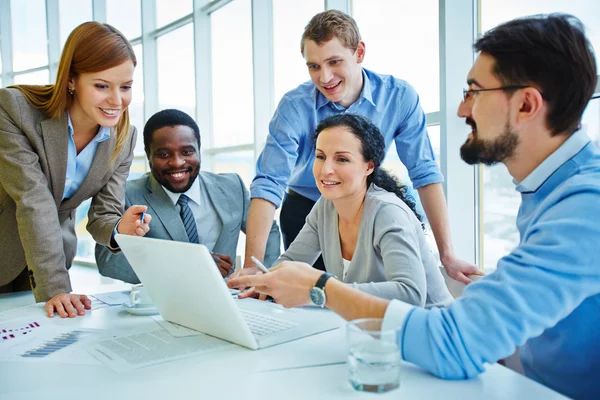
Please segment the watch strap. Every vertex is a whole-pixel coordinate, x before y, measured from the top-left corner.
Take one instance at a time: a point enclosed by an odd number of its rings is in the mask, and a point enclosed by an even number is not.
[[[324,272],[319,278],[315,284],[315,287],[320,289],[324,290],[325,285],[328,279],[334,277],[334,275],[330,273],[326,272]]]

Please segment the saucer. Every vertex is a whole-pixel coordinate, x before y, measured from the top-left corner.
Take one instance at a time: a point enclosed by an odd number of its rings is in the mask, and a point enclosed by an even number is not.
[[[148,307],[140,307],[135,305],[128,302],[126,302],[121,305],[122,309],[123,308],[127,311],[132,314],[139,315],[154,315],[159,313],[159,311],[154,306]]]

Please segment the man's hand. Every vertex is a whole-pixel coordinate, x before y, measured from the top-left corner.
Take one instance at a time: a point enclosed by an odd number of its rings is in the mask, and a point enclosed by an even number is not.
[[[225,277],[229,274],[233,267],[233,263],[231,257],[227,255],[215,253],[211,253],[212,256],[222,276],[223,277]]]
[[[120,234],[124,234],[138,236],[143,236],[150,230],[149,225],[152,218],[150,214],[145,214],[143,224],[140,219],[141,215],[147,211],[147,206],[143,205],[133,205],[125,211],[118,225],[117,230]]]
[[[73,318],[79,315],[81,316],[85,314],[85,309],[91,309],[91,302],[86,295],[62,293],[55,296],[46,303],[45,307],[48,317],[53,318],[55,310],[61,318],[66,318],[68,317]]]
[[[227,283],[230,288],[238,288],[241,290],[247,287],[252,287],[258,293],[271,296],[275,301],[287,308],[304,305],[310,302],[309,292],[323,272],[313,268],[306,263],[285,261],[280,264],[271,268],[269,274],[244,275],[229,279]]]
[[[448,276],[455,280],[465,284],[466,285],[473,282],[467,275],[485,275],[474,265],[464,261],[457,258],[453,255],[452,256],[447,257],[442,260],[442,264],[444,267]]]

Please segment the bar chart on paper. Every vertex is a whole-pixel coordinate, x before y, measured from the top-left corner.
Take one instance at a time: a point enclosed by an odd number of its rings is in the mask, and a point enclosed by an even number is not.
[[[24,358],[39,358],[46,357],[69,346],[77,343],[85,337],[91,335],[92,333],[88,331],[73,330],[73,331],[63,333],[47,341],[35,348],[26,351],[22,354],[20,356]]]
[[[39,322],[33,321],[24,325],[16,327],[8,328],[0,328],[0,336],[4,342],[12,339],[16,339],[23,336],[31,333],[35,329],[40,327]]]

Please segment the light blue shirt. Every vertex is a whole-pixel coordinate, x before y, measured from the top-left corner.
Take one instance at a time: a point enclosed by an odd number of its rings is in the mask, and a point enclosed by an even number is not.
[[[314,147],[313,138],[318,123],[325,118],[335,114],[346,113],[358,114],[371,120],[380,130],[385,139],[386,151],[394,140],[399,157],[407,169],[414,188],[444,181],[438,167],[426,128],[426,117],[421,107],[417,93],[407,82],[388,75],[382,75],[363,69],[363,88],[357,101],[346,109],[328,100],[319,91],[310,80],[284,95],[270,123],[266,145],[257,162],[256,175],[250,187],[251,197],[267,199],[279,208],[286,186],[305,197],[316,201],[320,196],[313,177]]]
[[[108,127],[100,127],[97,134],[78,155],[73,137],[74,131],[69,113],[68,116],[68,133],[69,131],[67,162],[65,185],[62,199],[71,198],[79,188],[87,176],[91,167],[99,143],[110,138],[111,129]]]
[[[466,287],[463,296],[444,309],[423,310],[398,301],[391,302],[386,311],[384,322],[385,327],[400,327],[398,341],[404,359],[446,379],[460,379],[473,377],[484,370],[484,365],[513,354],[516,346],[521,346],[521,360],[527,376],[572,398],[597,398],[600,388],[600,253],[597,249],[600,242],[600,151],[582,130],[574,134],[517,186],[523,200],[516,220],[521,242],[512,252],[500,260],[495,272]]]
[[[211,251],[212,251],[223,229],[223,224],[207,193],[206,187],[200,179],[196,178],[191,187],[185,193],[173,193],[161,185],[161,186],[180,214],[180,207],[176,204],[180,196],[184,194],[190,199],[188,203],[194,217],[199,238],[199,242],[207,247]]]

